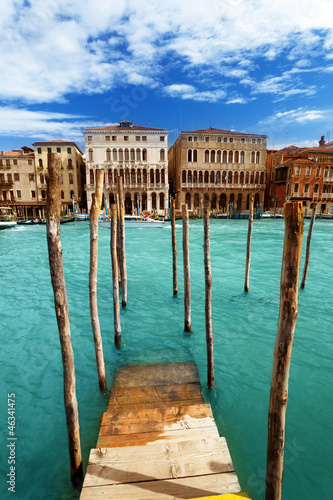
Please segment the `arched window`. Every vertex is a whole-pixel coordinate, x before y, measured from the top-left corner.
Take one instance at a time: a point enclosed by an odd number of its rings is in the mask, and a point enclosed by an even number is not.
[[[199,171],[199,184],[202,184],[203,182],[203,175],[202,171]]]
[[[182,172],[182,183],[186,183],[186,172],[184,169]]]
[[[262,171],[260,174],[260,183],[262,186],[265,182],[265,173]]]
[[[142,194],[141,203],[141,207],[142,211],[148,210],[147,209],[147,194],[145,193]]]
[[[223,210],[224,211],[225,211],[226,205],[226,197],[225,193],[223,193],[220,195],[219,204],[219,208]]]
[[[207,184],[208,184],[209,180],[209,172],[207,171],[205,171],[204,176],[204,183]]]
[[[111,150],[108,148],[106,151],[106,161],[111,161]]]
[[[255,184],[259,184],[259,173],[257,170],[255,177]]]
[[[217,163],[221,163],[221,151],[219,150],[218,149],[216,157],[216,161]]]
[[[110,169],[108,169],[108,184],[112,184],[112,170]]]
[[[64,192],[65,191],[61,190],[61,198],[63,201],[64,197]]]
[[[250,184],[254,184],[254,171],[252,171],[250,177]]]
[[[130,173],[129,169],[126,169],[125,172],[125,183],[128,184],[130,183]]]
[[[299,177],[300,175],[300,168],[301,167],[297,166],[295,168],[295,177]],[[326,175],[326,170],[328,169],[325,169],[325,177]]]
[[[165,151],[166,150],[162,149],[160,151],[160,161],[164,161],[165,159]]]
[[[241,211],[242,207],[242,194],[238,194],[237,203],[237,210],[240,211]]]
[[[239,163],[239,152],[237,151],[235,151],[234,162],[235,163]]]
[[[70,157],[68,160],[68,168],[72,168],[73,167],[72,163],[72,159]]]
[[[160,173],[159,169],[156,169],[156,183],[159,184],[160,182]]]
[[[153,184],[154,184],[155,180],[154,170],[152,169],[150,169],[150,183]]]
[[[316,170],[316,178],[320,177],[321,169],[321,167],[317,167]]]
[[[232,171],[228,171],[228,184],[232,184]]]
[[[142,181],[141,176],[141,169],[138,169],[137,172],[137,183],[140,185]]]
[[[94,185],[94,172],[91,168],[90,170],[90,184],[93,185]]]
[[[163,186],[165,183],[165,171],[163,168],[161,171],[161,182]]]
[[[207,150],[205,150],[204,157],[204,162],[209,162],[209,151]]]
[[[211,171],[210,174],[210,183],[213,184],[215,183],[215,175],[214,171]]]
[[[234,204],[234,196],[233,192],[230,196],[229,201],[230,204]]]
[[[69,184],[73,184],[74,183],[73,174],[71,173],[69,173]]]
[[[216,184],[220,184],[221,180],[221,175],[220,171],[217,171],[216,176]]]
[[[135,150],[132,148],[130,151],[130,159],[131,161],[135,161]]]
[[[228,163],[233,163],[233,151],[229,151],[228,159]]]
[[[151,196],[152,198],[152,209],[155,210],[156,210],[156,194],[154,191]]]
[[[72,189],[70,192],[70,198],[73,199],[74,197],[74,192]]]
[[[136,183],[136,179],[135,170],[134,168],[132,169],[131,170],[131,183],[134,184]]]
[[[251,153],[251,163],[255,163],[255,153],[253,150]]]
[[[88,159],[89,161],[93,161],[93,149],[90,148],[88,152]]]
[[[117,149],[114,148],[113,151],[113,161],[117,161]]]
[[[245,175],[245,184],[249,184],[249,172],[247,171]]]
[[[141,161],[141,152],[139,148],[137,148],[136,151],[136,161]]]
[[[197,184],[198,180],[197,173],[197,171],[194,171],[193,176],[193,183],[196,184]]]
[[[192,172],[190,169],[188,172],[188,183],[192,183]]]
[[[188,162],[192,162],[192,150],[190,149],[189,148],[187,156],[187,160]]]
[[[222,182],[225,186],[226,184],[226,171],[223,171],[222,174]]]
[[[311,173],[311,168],[312,167],[308,166],[306,168],[306,177],[310,177]]]
[[[240,163],[244,164],[245,162],[245,152],[243,151],[241,151],[240,156]]]
[[[260,151],[257,151],[256,154],[256,163],[259,164],[260,162]]]
[[[195,148],[193,151],[193,162],[197,162],[197,151]]]
[[[215,152],[213,149],[211,152],[211,163],[215,163]]]
[[[209,206],[209,195],[210,194],[206,193],[204,195],[204,207],[208,208]]]
[[[242,170],[240,173],[240,184],[244,184],[244,173]]]
[[[120,148],[118,154],[119,152],[119,161],[123,161],[123,150],[121,149]]]
[[[147,151],[148,150],[144,149],[142,151],[142,161],[147,161]]]
[[[43,190],[41,192],[41,198],[44,200],[46,197],[46,192],[47,191]]]
[[[126,147],[125,152],[125,161],[129,161],[129,151]]]
[[[146,169],[143,169],[143,179],[142,183],[145,184],[147,184],[147,173]]]
[[[187,204],[188,208],[191,209],[191,195],[190,193],[186,193],[185,198],[185,204]]]
[[[217,198],[216,193],[214,193],[212,194],[211,205],[211,209],[216,209]]]
[[[237,170],[234,174],[234,184],[238,184],[238,173]]]
[[[223,152],[223,163],[227,163],[227,152],[225,149]]]
[[[42,168],[43,168],[43,163],[42,159],[39,159],[38,162],[39,167]]]
[[[200,201],[200,197],[198,193],[195,193],[194,196],[194,208],[199,208]]]
[[[159,196],[159,206],[160,210],[164,210],[165,206],[164,208],[164,193],[160,193]]]
[[[44,184],[45,182],[44,178],[44,174],[41,173],[39,177],[40,177],[40,184]]]

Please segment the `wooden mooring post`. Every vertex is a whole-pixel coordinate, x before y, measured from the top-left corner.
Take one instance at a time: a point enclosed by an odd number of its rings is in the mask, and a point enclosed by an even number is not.
[[[185,323],[184,328],[185,332],[192,333],[191,322],[191,295],[190,272],[189,245],[189,221],[188,206],[183,204],[182,209],[183,235],[183,257],[184,279],[184,307]]]
[[[76,388],[74,358],[71,339],[67,294],[65,283],[60,235],[61,185],[61,156],[54,153],[48,153],[47,203],[46,201],[47,214],[47,238],[51,279],[54,295],[55,309],[59,333],[63,364],[64,396],[64,402],[67,425],[71,480],[74,488],[79,490],[82,486],[83,478],[78,406],[76,395]]]
[[[95,355],[100,389],[103,394],[106,394],[107,388],[105,366],[102,341],[97,302],[97,281],[98,259],[98,221],[101,207],[103,192],[103,188],[104,170],[99,168],[96,172],[96,190],[93,199],[90,214],[90,261],[89,284],[90,309],[95,349]]]
[[[176,233],[176,228],[175,207],[175,199],[171,199],[171,219],[172,237],[172,241],[173,263],[173,294],[175,297],[178,293],[178,289],[177,268],[177,254]]]
[[[125,307],[127,303],[127,274],[126,263],[125,240],[125,227],[124,214],[125,210],[124,205],[123,184],[123,180],[121,176],[119,176],[118,179],[119,206],[119,215],[118,219],[119,223],[119,227],[118,231],[119,237],[119,250],[120,248],[119,257],[120,257],[119,264],[122,294],[122,306]]]
[[[212,296],[212,279],[211,270],[210,247],[210,233],[209,210],[206,206],[204,209],[204,257],[205,279],[205,310],[206,332],[207,358],[207,372],[208,388],[214,388],[214,366],[213,343],[213,333],[212,310],[211,306]]]
[[[110,241],[111,251],[112,273],[113,281],[113,297],[114,319],[114,330],[115,344],[118,349],[121,345],[121,328],[120,317],[119,294],[118,260],[117,255],[117,233],[118,235],[117,226],[117,205],[112,203],[111,208],[111,237]]]
[[[251,243],[253,224],[253,212],[254,198],[252,192],[250,196],[249,211],[248,233],[247,240],[246,261],[245,282],[244,286],[244,290],[245,292],[249,292],[249,278],[250,274],[251,252]]]
[[[308,272],[309,262],[310,256],[310,252],[311,238],[314,224],[316,216],[317,203],[316,202],[313,206],[312,215],[309,227],[307,238],[306,254],[301,285],[301,289],[304,289],[307,276]]]
[[[302,206],[302,202],[289,202],[284,205],[285,233],[281,276],[280,299],[280,308],[272,374],[269,411],[267,459],[266,482],[266,500],[280,500],[282,493],[282,485],[285,431],[285,420],[288,397],[288,383],[292,346],[298,311],[298,285],[304,224]]]

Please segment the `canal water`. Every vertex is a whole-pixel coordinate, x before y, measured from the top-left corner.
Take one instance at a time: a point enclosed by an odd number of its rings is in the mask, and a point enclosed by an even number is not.
[[[284,220],[254,220],[249,294],[243,293],[247,228],[247,220],[211,220],[211,250],[213,285],[213,315],[216,389],[206,390],[206,366],[204,300],[203,227],[201,220],[190,221],[190,249],[193,335],[184,335],[181,224],[177,226],[179,293],[178,298],[173,298],[171,236],[171,226],[160,229],[129,229],[126,233],[128,288],[128,306],[121,311],[122,346],[119,352],[113,347],[113,316],[109,230],[100,228],[99,245],[98,300],[109,387],[115,370],[123,364],[149,362],[193,361],[197,364],[206,400],[211,404],[221,434],[226,436],[237,473],[243,489],[251,492],[253,500],[264,499],[268,408],[271,374],[279,307],[279,289],[284,229]],[[7,459],[15,455],[15,498],[19,500],[67,500],[79,498],[71,489],[63,396],[62,365],[49,270],[45,226],[18,227],[0,232],[0,282],[1,368],[0,391],[1,471],[0,498],[14,498],[8,490],[10,466]],[[332,389],[333,343],[333,221],[317,220],[313,231],[309,272],[305,290],[299,293],[299,313],[292,355],[287,412],[285,466],[283,492],[283,500],[333,500],[332,474],[333,466],[332,433],[333,394]],[[99,393],[90,320],[88,286],[89,258],[89,222],[62,224],[61,233],[76,372],[84,469],[90,449],[95,446],[102,412],[106,410],[107,398]],[[10,456],[7,404],[7,394],[15,394],[15,446]],[[302,267],[308,224],[306,220],[304,237]]]

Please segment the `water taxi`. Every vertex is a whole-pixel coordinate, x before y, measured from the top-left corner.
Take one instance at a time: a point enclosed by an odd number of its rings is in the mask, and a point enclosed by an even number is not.
[[[17,224],[16,220],[16,216],[13,213],[11,208],[9,207],[0,207],[0,229],[3,229],[15,226]]]

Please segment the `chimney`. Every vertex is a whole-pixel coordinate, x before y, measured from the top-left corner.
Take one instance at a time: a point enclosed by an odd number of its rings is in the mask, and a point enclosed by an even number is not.
[[[321,138],[319,142],[319,147],[324,147],[325,145],[325,141],[324,136],[321,136]]]

